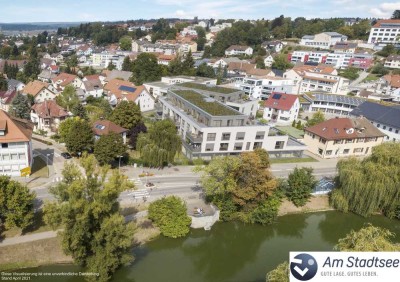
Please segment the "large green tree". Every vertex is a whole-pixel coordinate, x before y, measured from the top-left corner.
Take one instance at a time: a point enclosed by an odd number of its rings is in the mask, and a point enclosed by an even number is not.
[[[1,74],[0,77],[0,91],[7,91],[8,89],[8,84],[6,79],[4,79],[4,78]]]
[[[376,212],[382,212],[389,217],[393,217],[400,218],[400,143],[384,143],[384,144],[374,147],[370,156],[362,160],[355,159],[355,158],[340,160],[337,165],[338,172],[337,181],[337,189],[334,189],[331,196],[331,201],[334,207],[343,211],[350,211],[363,216],[368,216]]]
[[[313,190],[317,182],[313,174],[313,169],[305,167],[299,168],[296,167],[293,172],[289,174],[287,182],[288,186],[286,191],[286,195],[289,200],[292,201],[295,206],[299,207],[304,206],[311,197],[312,190]]]
[[[98,166],[93,155],[81,159],[81,164],[85,171],[84,175],[74,163],[67,163],[63,172],[64,180],[51,189],[58,201],[51,203],[46,203],[44,209],[46,213],[45,221],[53,226],[59,225],[63,228],[62,237],[62,246],[65,253],[72,256],[76,263],[86,268],[91,272],[99,273],[100,277],[95,277],[96,281],[106,281],[110,279],[112,274],[122,265],[132,261],[131,248],[133,242],[134,226],[130,223],[126,224],[124,218],[119,212],[118,196],[123,191],[133,188],[133,184],[128,181],[126,176],[119,174],[118,170],[113,170],[105,181],[108,168]]]
[[[121,37],[121,39],[119,41],[119,45],[121,50],[128,51],[130,51],[132,48],[132,38],[128,36],[123,36],[125,37]]]
[[[163,72],[161,67],[158,63],[157,58],[154,54],[148,53],[141,53],[133,63],[131,70],[133,74],[130,80],[137,85],[141,85],[146,82],[155,81],[160,80]]]
[[[123,142],[122,135],[114,133],[109,133],[111,134],[101,136],[95,143],[94,148],[94,154],[97,160],[101,165],[110,164],[117,158],[125,154],[127,149]]]
[[[162,167],[168,163],[172,163],[176,154],[180,151],[181,147],[181,141],[180,137],[177,133],[176,126],[171,120],[167,119],[166,120],[158,121],[152,124],[148,130],[148,132],[139,134],[137,142],[137,150],[140,152],[142,159],[147,165],[155,167]]]
[[[16,181],[12,180],[7,176],[0,176],[0,226],[3,222],[6,228],[17,227],[21,228],[23,231],[33,223],[34,213],[34,205],[35,193],[30,191],[26,186]]]
[[[56,100],[57,104],[66,109],[70,111],[80,103],[79,99],[76,93],[76,91],[73,85],[67,85],[64,89],[61,94],[56,97]]]
[[[93,149],[94,141],[94,135],[90,124],[84,120],[80,119],[76,122],[73,122],[65,138],[65,142],[67,150],[72,154],[77,155],[81,154],[81,155],[85,152],[91,151]]]
[[[85,120],[88,120],[88,116],[85,108],[80,102],[73,107],[71,111],[73,114],[73,115]]]
[[[274,57],[274,61],[272,65],[272,68],[285,71],[293,66],[289,61],[286,54],[281,54]]]
[[[189,232],[189,226],[191,222],[191,218],[187,214],[187,209],[185,203],[179,198],[175,196],[170,196],[156,201],[150,204],[148,212],[149,212],[149,218],[154,221],[157,226],[159,226],[161,232],[164,236],[169,237],[176,238],[186,236]]]
[[[208,166],[202,167],[197,167],[196,170],[202,172],[201,181],[208,199],[216,205],[221,211],[221,219],[226,220],[238,219],[247,222],[251,222],[265,224],[271,223],[276,217],[280,201],[274,193],[277,186],[277,182],[273,177],[269,169],[269,161],[267,151],[258,149],[253,152],[242,153],[239,157],[228,156],[224,157],[217,157],[212,160]]]
[[[109,119],[120,126],[129,130],[136,126],[142,119],[140,108],[135,102],[131,101],[121,101],[112,112]]]
[[[18,93],[14,100],[12,101],[10,109],[10,114],[18,118],[30,120],[30,116],[31,106],[30,102],[27,96],[22,94]]]
[[[65,142],[66,139],[73,124],[79,121],[80,119],[80,117],[76,117],[72,118],[68,118],[61,122],[58,129],[58,135],[60,136],[60,140],[61,142]]]

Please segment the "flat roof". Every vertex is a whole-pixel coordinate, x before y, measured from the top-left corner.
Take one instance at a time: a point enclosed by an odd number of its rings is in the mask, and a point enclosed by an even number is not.
[[[229,94],[241,91],[240,89],[235,89],[231,88],[221,87],[213,85],[205,84],[201,84],[190,82],[185,82],[187,83],[178,84],[178,86],[180,86],[195,89],[207,91],[223,94]]]
[[[242,115],[241,113],[232,109],[213,99],[200,94],[198,92],[191,90],[174,90],[172,92],[199,108],[207,113],[212,116],[225,116]]]
[[[303,97],[307,99],[307,97],[312,100],[315,101],[320,101],[331,102],[347,104],[355,106],[358,106],[367,100],[363,98],[362,98],[345,95],[331,94],[318,93],[314,93],[312,94],[305,94]]]

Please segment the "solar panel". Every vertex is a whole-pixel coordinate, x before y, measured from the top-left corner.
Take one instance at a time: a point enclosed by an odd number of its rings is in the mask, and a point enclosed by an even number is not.
[[[136,91],[136,88],[131,87],[127,86],[123,86],[123,85],[119,87],[119,90],[130,92],[132,92],[132,93]]]
[[[282,95],[280,94],[274,94],[272,97],[272,99],[276,99],[279,100],[280,99]]]

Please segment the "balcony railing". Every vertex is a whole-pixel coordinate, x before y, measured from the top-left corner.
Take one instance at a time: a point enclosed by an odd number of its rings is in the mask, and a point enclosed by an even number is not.
[[[195,134],[187,132],[186,135],[187,138],[194,143],[202,143],[203,139],[203,135],[201,134]]]

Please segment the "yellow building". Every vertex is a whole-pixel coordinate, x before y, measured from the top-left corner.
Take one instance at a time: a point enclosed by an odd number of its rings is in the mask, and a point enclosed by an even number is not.
[[[309,151],[323,158],[333,158],[351,156],[364,156],[370,154],[373,147],[379,145],[383,142],[385,135],[380,131],[365,118],[363,116],[358,118],[337,118],[331,119],[310,127],[305,128],[304,142],[308,147]]]

